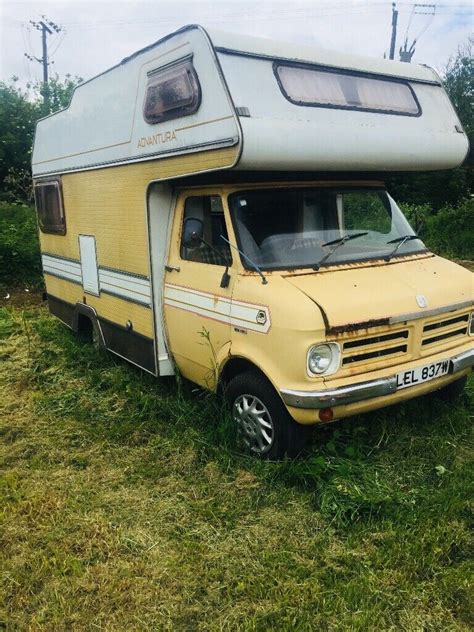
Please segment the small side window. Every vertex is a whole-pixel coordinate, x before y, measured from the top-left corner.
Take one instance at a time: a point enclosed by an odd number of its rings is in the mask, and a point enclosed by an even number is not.
[[[147,123],[154,124],[192,114],[198,110],[201,99],[201,91],[199,81],[191,59],[187,59],[162,70],[157,70],[151,74],[147,85],[143,110],[143,116]]]
[[[64,235],[66,232],[66,226],[62,198],[61,185],[60,181],[49,181],[47,182],[36,183],[34,189],[36,206],[40,228],[43,233],[48,233]]]
[[[184,212],[181,243],[181,258],[190,261],[214,265],[227,266],[232,264],[232,258],[229,245],[221,236],[228,239],[222,202],[220,196],[194,196],[186,199]]]

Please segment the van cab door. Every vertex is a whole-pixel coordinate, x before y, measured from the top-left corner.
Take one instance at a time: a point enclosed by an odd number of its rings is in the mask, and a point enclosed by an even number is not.
[[[183,192],[178,195],[165,277],[163,305],[169,348],[180,371],[187,378],[211,390],[215,385],[218,364],[230,349],[231,328],[230,321],[232,289],[235,275],[232,270],[232,254],[229,246],[220,236],[229,239],[221,194],[196,190]],[[225,275],[228,266],[230,278]]]

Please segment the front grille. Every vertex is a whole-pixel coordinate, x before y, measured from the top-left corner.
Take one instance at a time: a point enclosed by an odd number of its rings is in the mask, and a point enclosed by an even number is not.
[[[359,362],[374,358],[377,358],[400,353],[406,353],[407,349],[407,345],[403,345],[395,347],[374,351],[352,356],[347,357],[343,359],[342,364],[345,365],[350,364],[355,362]]]
[[[397,340],[401,338],[408,338],[408,331],[405,330],[401,332],[391,333],[359,340],[351,341],[344,343],[344,349],[357,348],[367,345],[386,342],[392,340]]]
[[[468,333],[469,317],[469,312],[455,317],[446,318],[425,324],[423,328],[422,347],[426,347],[430,345],[435,345],[440,343],[445,340],[461,337]]]
[[[405,329],[400,331],[385,333],[373,336],[353,340],[345,341],[342,346],[343,355],[342,360],[342,365],[346,366],[370,360],[376,360],[381,358],[388,359],[392,357],[397,357],[407,353],[408,347],[409,330]]]

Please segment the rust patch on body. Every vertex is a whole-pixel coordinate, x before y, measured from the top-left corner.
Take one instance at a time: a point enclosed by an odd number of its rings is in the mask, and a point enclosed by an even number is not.
[[[385,318],[374,319],[355,323],[351,323],[330,327],[326,331],[327,335],[333,335],[337,336],[343,334],[359,332],[359,331],[364,329],[366,330],[377,327],[384,326],[389,324],[389,317],[383,317]]]

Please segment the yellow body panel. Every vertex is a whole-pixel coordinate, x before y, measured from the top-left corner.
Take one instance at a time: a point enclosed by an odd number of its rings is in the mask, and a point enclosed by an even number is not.
[[[190,154],[172,158],[66,174],[62,176],[63,197],[67,231],[65,236],[40,233],[41,252],[79,259],[78,234],[87,234],[96,236],[98,264],[138,274],[149,275],[146,196],[148,184],[153,181],[195,172],[197,163],[200,171],[221,168],[231,165],[237,156],[238,147]]]
[[[59,298],[69,303],[74,304],[78,302],[82,302],[83,296],[83,292],[82,287],[77,284],[46,274],[45,279],[46,290],[48,294]]]
[[[227,205],[227,195],[236,190],[235,185],[179,189],[171,233],[164,291],[164,318],[169,352],[181,373],[190,380],[212,390],[228,361],[237,358],[245,359],[263,372],[277,390],[318,391],[385,377],[472,349],[473,337],[455,332],[457,324],[439,325],[438,320],[445,318],[469,317],[473,298],[472,273],[430,253],[415,254],[390,261],[374,261],[330,266],[318,270],[284,270],[265,273],[266,285],[257,273],[245,269],[236,251],[232,250],[232,264],[229,268],[230,282],[227,288],[220,287],[224,266],[182,260],[180,253],[184,200],[190,195],[221,195],[223,202],[229,240],[235,246],[236,240]],[[79,259],[78,235],[82,233],[96,235],[98,264],[150,277],[145,192],[150,181],[193,170],[192,163],[197,160],[206,161],[206,168],[234,160],[236,149],[229,149],[172,159],[67,175],[62,177],[67,227],[67,236],[41,235],[42,252]],[[103,293],[99,298],[87,294],[86,301],[100,316],[124,327],[129,319],[135,332],[154,338],[153,313],[151,309]],[[327,341],[337,342],[342,350],[342,361],[352,354],[374,352],[369,359],[350,361],[326,378],[310,375],[307,369],[307,354],[310,346]],[[389,395],[334,408],[334,418],[345,417],[402,401],[446,384],[464,375],[467,371],[401,390]],[[46,275],[47,292],[71,303],[83,301],[83,287]],[[446,316],[424,314],[416,300],[420,293],[428,300],[428,311],[459,303],[464,306]],[[319,411],[289,407],[290,414],[302,424],[319,422]],[[399,334],[403,351],[380,355],[393,344],[389,335]],[[454,334],[437,339],[440,331]]]
[[[416,301],[416,294],[422,294],[427,298],[429,307],[433,309],[456,303],[473,303],[472,274],[451,262],[429,253],[416,254],[391,261],[374,261],[332,266],[317,271],[301,270],[264,272],[268,283],[264,286],[258,274],[244,269],[239,257],[234,253],[234,260],[231,269],[232,301],[266,306],[272,323],[265,333],[233,327],[229,327],[230,345],[222,334],[211,336],[214,342],[212,361],[217,358],[220,373],[231,358],[242,358],[249,361],[264,373],[277,390],[314,391],[345,386],[364,381],[393,375],[399,372],[472,349],[473,339],[467,335],[450,337],[426,346],[422,346],[423,327],[442,319],[443,315],[422,317],[422,312]],[[389,334],[402,332],[406,352],[380,357],[342,367],[333,376],[317,377],[308,374],[306,363],[307,352],[312,345],[330,340],[341,344]],[[168,315],[168,333],[172,352],[176,349],[175,361],[185,376],[207,388],[212,388],[210,381],[211,354],[197,334],[208,321],[195,314]],[[334,418],[339,418],[397,403],[447,384],[463,375],[465,371],[454,376],[450,375],[385,396],[334,408]],[[220,295],[219,281],[224,268],[194,264],[196,270],[190,278],[186,277],[186,285]],[[175,266],[183,266],[179,256],[179,243],[181,216],[177,213],[168,263]],[[319,422],[319,411],[289,407],[290,414],[298,421],[305,424]],[[202,188],[192,194],[221,194],[225,205],[227,195],[236,190],[235,186],[218,189],[214,187]],[[390,348],[391,341],[382,341],[361,348],[376,351]],[[388,318],[405,314],[415,317],[404,322],[390,324]],[[236,242],[227,206],[227,227],[232,244]],[[450,318],[468,314],[472,307],[465,307],[449,314]],[[170,273],[174,283],[182,283],[181,273]],[[210,325],[210,332],[217,332],[216,326]],[[373,319],[381,320],[379,327]]]
[[[133,324],[135,331],[150,338],[154,337],[153,315],[150,309],[124,300],[114,296],[103,294],[99,297],[93,296],[88,294],[84,294],[82,287],[77,284],[49,275],[45,275],[46,290],[49,295],[60,298],[65,301],[74,305],[79,302],[84,303],[93,308],[99,316],[124,327],[129,319]]]
[[[236,158],[239,148],[233,147],[152,161],[66,174],[61,177],[67,231],[65,235],[44,234],[40,230],[40,244],[42,253],[79,260],[79,234],[95,235],[98,265],[136,274],[150,276],[147,218],[147,188],[151,181],[178,176],[196,171],[196,164],[201,171],[232,165]],[[134,332],[154,339],[153,313],[151,309],[102,292],[99,297],[84,293],[80,285],[45,274],[47,293],[70,303],[82,302],[85,295],[87,304],[94,308],[99,316],[123,327],[129,319],[133,324]]]

